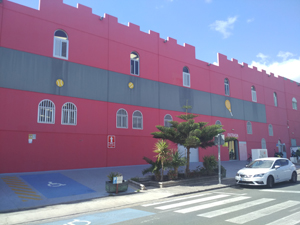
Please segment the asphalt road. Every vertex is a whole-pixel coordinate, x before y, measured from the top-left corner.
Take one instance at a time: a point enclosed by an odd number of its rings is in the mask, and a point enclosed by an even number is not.
[[[224,225],[235,224],[248,224],[287,225],[300,224],[300,180],[295,185],[288,182],[276,184],[274,188],[270,189],[262,187],[239,187],[239,186],[212,191],[202,192],[190,195],[184,195],[156,201],[151,201],[145,204],[136,206],[108,211],[65,218],[58,221],[51,221],[38,224],[65,225],[112,224],[132,225],[135,224],[170,224],[174,225],[179,224],[207,224],[211,225],[220,224]]]

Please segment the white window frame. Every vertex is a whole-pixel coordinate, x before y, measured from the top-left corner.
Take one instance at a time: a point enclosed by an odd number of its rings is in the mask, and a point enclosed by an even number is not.
[[[274,102],[274,106],[277,107],[278,105],[277,94],[275,91],[273,94]]]
[[[250,121],[247,121],[247,134],[253,134],[252,127],[252,125]]]
[[[140,57],[138,53],[133,51],[133,52],[130,53],[130,72],[133,76],[134,75],[139,76],[140,74]],[[135,59],[131,57],[132,54],[134,54],[138,56],[138,59]]]
[[[124,109],[122,108],[118,110],[116,114],[116,127],[118,128],[122,128],[127,129],[128,127],[128,114],[126,110]],[[120,111],[123,111],[124,110],[124,111],[126,114],[127,115],[123,114],[119,114]],[[118,118],[120,118],[120,120],[121,124],[118,124]],[[125,120],[126,124],[124,126],[124,122]]]
[[[65,102],[62,107],[61,120],[61,124],[64,125],[77,125],[77,108],[75,104],[71,102]]]
[[[297,110],[297,101],[295,97],[293,97],[292,100],[292,108],[295,110]]]
[[[63,59],[68,60],[69,42],[68,37],[66,32],[62,30],[56,30],[54,34],[53,54],[53,57],[59,58]],[[66,38],[64,37],[55,36],[55,33],[58,31],[65,32]],[[66,45],[66,56],[63,56],[62,54],[63,46],[64,42]]]
[[[225,78],[224,83],[225,91],[225,95],[230,96],[230,89],[229,82],[228,78]]]
[[[273,131],[273,127],[270,123],[268,126],[268,128],[269,136],[273,136],[274,135]]]
[[[188,87],[190,87],[190,73],[183,72],[183,86]]]
[[[54,124],[55,122],[55,105],[52,101],[48,99],[41,100],[38,106],[38,115],[37,122],[39,123],[50,124]],[[44,120],[41,118],[45,118]]]
[[[262,138],[261,143],[261,148],[263,149],[267,149],[266,144],[266,142],[264,138]]]
[[[133,112],[132,117],[132,128],[134,129],[138,129],[142,130],[143,128],[143,117],[142,113],[138,110],[137,110]],[[136,113],[140,113],[140,115],[133,115]],[[133,125],[136,123],[136,126]],[[140,123],[140,127],[138,126]]]
[[[171,127],[171,123],[170,125],[169,121],[173,121],[172,116],[170,114],[166,114],[164,117],[164,127]],[[169,115],[170,119],[165,117],[168,117]]]
[[[253,102],[257,102],[257,96],[255,86],[252,86],[251,88],[251,92],[252,100]]]

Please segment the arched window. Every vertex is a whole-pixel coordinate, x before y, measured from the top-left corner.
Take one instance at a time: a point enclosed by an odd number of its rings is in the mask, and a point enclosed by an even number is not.
[[[54,124],[55,122],[55,107],[54,103],[50,100],[43,100],[39,103],[38,110],[38,123],[45,123]]]
[[[67,34],[64,31],[60,30],[56,30],[54,36],[54,42],[53,53],[53,57],[61,58],[64,59],[68,59],[68,47],[69,43]]]
[[[139,55],[135,52],[131,52],[130,57],[130,68],[131,74],[139,76]]]
[[[128,115],[126,110],[124,109],[119,109],[117,113],[117,128],[128,128]]]
[[[266,144],[266,142],[264,138],[262,138],[261,143],[261,148],[263,149],[267,149]]]
[[[253,102],[257,102],[257,99],[256,90],[254,86],[252,86],[251,89],[252,100]]]
[[[292,100],[292,108],[295,110],[297,110],[297,101],[295,97],[293,97]]]
[[[133,113],[132,120],[132,128],[135,129],[143,129],[143,120],[142,113],[140,111],[136,111]]]
[[[218,120],[214,123],[217,125],[222,125],[220,121]]]
[[[190,76],[189,69],[186,67],[184,67],[183,70],[183,86],[188,87],[190,87]]]
[[[171,127],[171,123],[168,122],[171,121],[172,121],[172,116],[168,114],[166,114],[164,118],[164,126],[167,127]]]
[[[273,93],[274,101],[274,106],[278,107],[276,106],[278,106],[277,99],[277,93],[275,92]]]
[[[76,125],[77,123],[77,108],[73,103],[69,102],[66,102],[62,107],[61,123],[67,125]]]
[[[252,134],[252,125],[250,121],[248,121],[247,124],[247,134]]]
[[[273,128],[271,124],[268,125],[269,136],[273,136]]]
[[[224,81],[225,91],[225,95],[229,95],[228,96],[230,95],[229,82],[229,81],[226,77]]]

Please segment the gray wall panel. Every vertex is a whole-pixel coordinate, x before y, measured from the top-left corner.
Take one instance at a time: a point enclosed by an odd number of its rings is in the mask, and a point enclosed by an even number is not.
[[[265,105],[241,100],[182,87],[149,80],[136,76],[132,76],[104,70],[53,58],[41,56],[5,48],[0,48],[0,87],[37,92],[59,95],[104,101],[132,105],[170,110],[181,112],[186,112],[182,107],[187,104],[193,107],[189,112],[205,115],[266,123],[266,114]],[[231,116],[225,105],[226,99],[230,100],[233,116]],[[56,86],[56,79],[61,79],[65,82],[62,88]],[[134,84],[134,88],[130,89],[128,85],[130,81]]]
[[[265,106],[257,103],[244,101],[245,115],[245,120],[250,121],[252,121],[266,123],[266,115]]]
[[[113,72],[109,72],[109,88],[108,101],[110,102],[126,104],[133,105],[141,106],[145,107],[158,108],[158,82],[148,80],[133,76],[121,74]],[[134,89],[129,89],[128,85],[131,81],[134,85]]]
[[[0,86],[3,87],[22,90],[38,92],[47,93],[53,93],[53,87],[51,87],[51,69],[51,62],[49,58],[27,53],[9,49],[5,48],[0,48]]]

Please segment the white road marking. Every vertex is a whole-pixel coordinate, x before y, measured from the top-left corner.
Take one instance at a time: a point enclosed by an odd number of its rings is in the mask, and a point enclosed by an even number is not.
[[[288,201],[278,204],[262,209],[240,216],[230,219],[229,219],[225,221],[230,222],[238,224],[243,224],[253,220],[258,219],[265,216],[272,214],[287,208],[292,207],[296,205],[300,204],[300,202],[298,201]]]
[[[187,213],[209,208],[222,205],[239,201],[244,200],[249,198],[251,197],[239,196],[241,197],[237,197],[225,200],[215,202],[207,204],[196,206],[188,208],[175,211],[175,212],[180,213]]]
[[[286,217],[282,218],[271,223],[265,225],[267,225],[294,225],[299,224],[300,220],[300,212],[296,212],[298,213],[291,214]]]
[[[264,189],[266,190],[261,190],[259,191],[270,192],[285,193],[291,193],[300,194],[300,191],[295,191],[283,190],[269,189]]]
[[[177,203],[169,205],[158,207],[155,208],[157,209],[165,210],[167,209],[174,208],[187,205],[193,204],[206,201],[213,200],[221,198],[228,197],[228,195],[217,195],[215,196],[207,197],[193,200],[189,201],[181,202],[182,203]]]
[[[141,206],[146,207],[155,205],[164,204],[166,203],[178,201],[187,199],[200,197],[205,195],[209,195],[207,194],[198,194],[200,195],[195,195],[182,198],[175,199],[167,201],[152,203],[143,205]]]
[[[256,200],[249,202],[243,203],[238,205],[227,207],[229,208],[223,208],[219,210],[216,210],[201,214],[197,215],[198,216],[209,218],[210,218],[222,215],[233,212],[244,209],[261,204],[269,202],[274,200],[276,199],[263,198],[261,199]]]

